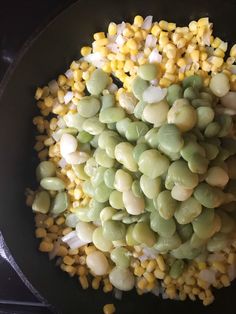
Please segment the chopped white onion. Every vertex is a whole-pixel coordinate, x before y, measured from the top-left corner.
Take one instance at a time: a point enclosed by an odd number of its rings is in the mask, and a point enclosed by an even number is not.
[[[131,55],[130,58],[133,62],[136,62],[137,60],[137,56],[135,55]]]
[[[63,237],[60,239],[64,242],[66,242],[71,239],[75,237],[76,235],[77,237],[76,231],[71,231],[71,232],[67,234]]]
[[[160,292],[160,290],[159,286],[157,286],[151,290],[151,293],[155,295],[155,296],[159,296]]]
[[[68,104],[72,99],[74,95],[75,94],[71,91],[69,91],[65,94],[64,99],[65,104]]]
[[[63,158],[62,157],[58,163],[59,166],[63,169],[66,167],[67,163],[65,159]]]
[[[60,239],[62,240],[62,241],[68,244],[68,246],[72,249],[76,249],[80,247],[85,245],[87,243],[80,240],[78,236],[77,237],[76,231],[72,231]]]
[[[165,98],[167,93],[167,89],[166,88],[162,88],[158,86],[149,86],[143,93],[143,100],[149,103],[153,103],[158,102]]]
[[[81,164],[87,161],[90,157],[87,153],[79,151],[74,151],[76,152],[72,152],[65,155],[65,159],[67,163],[72,165]]]
[[[107,47],[110,51],[114,53],[118,53],[119,51],[119,47],[117,43],[111,43],[107,45]]]
[[[49,90],[51,94],[56,95],[59,88],[58,84],[56,80],[53,80],[48,83]]]
[[[107,89],[110,93],[114,93],[117,92],[118,88],[118,86],[116,84],[112,83],[107,87]]]
[[[144,21],[142,25],[142,29],[149,30],[151,28],[152,24],[153,16],[147,16]]]
[[[57,126],[61,129],[65,128],[66,126],[65,119],[64,121],[63,117],[60,117],[57,122]]]
[[[154,36],[150,34],[148,35],[147,36],[145,42],[145,46],[149,48],[154,48],[156,46],[157,42],[157,37]]]
[[[151,80],[151,84],[154,86],[157,86],[158,84],[158,79],[153,79],[155,80]]]
[[[56,131],[52,133],[52,137],[56,142],[60,141],[62,134],[60,132]]]
[[[82,241],[76,236],[76,237],[68,241],[67,243],[72,250],[79,248],[88,243],[86,243]]]
[[[73,78],[73,71],[70,69],[69,69],[65,72],[65,76],[69,79]]]
[[[154,49],[153,49],[148,58],[150,63],[161,63],[162,59],[162,56],[159,52],[157,48],[156,48]]]
[[[120,290],[116,288],[114,288],[113,292],[114,290],[114,297],[119,300],[123,299],[122,298],[122,293],[124,293]]]
[[[120,35],[117,36],[116,40],[116,44],[119,46],[123,46],[124,45],[126,41],[125,37],[120,34]]]
[[[94,52],[96,53],[92,53],[80,59],[85,61],[89,63],[90,63],[96,67],[98,68],[102,68],[106,62],[106,58],[105,58],[98,52]]]
[[[117,35],[118,35],[122,34],[126,26],[126,24],[127,23],[123,22],[122,23],[117,25]]]
[[[158,256],[158,252],[154,249],[152,248],[144,247],[143,250],[143,254],[149,258],[154,259]]]
[[[55,258],[59,250],[61,242],[61,239],[58,239],[55,243],[54,241],[54,246],[52,251],[50,252],[49,253],[49,260],[51,260]]]

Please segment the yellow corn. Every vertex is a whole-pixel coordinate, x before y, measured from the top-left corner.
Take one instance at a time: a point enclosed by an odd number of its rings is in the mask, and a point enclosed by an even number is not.
[[[46,237],[47,233],[45,229],[40,227],[35,230],[35,234],[36,238],[42,238]]]
[[[198,23],[195,21],[191,21],[189,24],[189,28],[192,33],[196,34],[197,33]]]
[[[147,280],[143,277],[138,281],[137,286],[140,290],[144,290],[146,288],[147,284]]]
[[[236,58],[236,44],[235,44],[231,47],[230,52],[230,56],[234,58]]]
[[[90,54],[92,52],[92,48],[88,46],[85,46],[81,48],[80,52],[82,56],[86,56]]]
[[[86,276],[79,276],[79,281],[81,285],[82,289],[87,289],[89,286],[89,284]]]
[[[45,241],[42,241],[39,246],[39,251],[44,252],[49,252],[53,250],[53,244]]]
[[[136,51],[138,47],[137,42],[133,39],[129,39],[126,44],[126,45],[128,48],[129,49],[135,51]]]
[[[159,82],[160,86],[163,87],[169,87],[171,85],[171,81],[166,78],[161,78]]]
[[[168,32],[171,32],[175,30],[176,28],[176,24],[174,23],[168,23],[168,27],[167,28]]]
[[[69,256],[65,256],[63,259],[63,263],[70,266],[74,264],[75,261],[74,258],[73,258]]]
[[[92,288],[96,290],[99,289],[101,278],[102,277],[95,277],[92,281]]]
[[[42,97],[43,93],[43,89],[41,88],[37,88],[35,94],[35,99],[38,100]]]
[[[144,274],[145,270],[143,267],[139,266],[137,266],[136,268],[135,266],[134,273],[135,275],[139,277],[140,277]]]
[[[212,264],[213,268],[214,268],[220,272],[222,273],[226,273],[226,268],[224,264],[222,262],[214,261]]]
[[[151,30],[151,34],[157,37],[159,37],[157,36],[161,33],[161,29],[160,26],[156,23],[155,22]]]
[[[162,30],[168,31],[168,22],[164,20],[160,20],[162,21],[159,21],[159,25]]]
[[[215,56],[213,56],[211,62],[216,68],[217,66],[217,68],[222,66],[224,61],[223,58]]]
[[[136,17],[135,15],[134,21],[134,25],[138,27],[141,27],[143,23],[144,20],[142,16],[138,15]]]
[[[200,54],[199,50],[193,50],[190,54],[190,56],[193,62],[198,62],[199,60]]]
[[[104,314],[111,314],[115,313],[115,308],[114,304],[106,304],[105,306],[104,304],[103,310]]]
[[[157,264],[155,260],[151,260],[151,262],[150,260],[147,266],[146,269],[148,272],[153,272],[155,269]]]
[[[66,84],[67,80],[66,76],[64,75],[59,75],[58,80],[58,85],[60,86],[64,86]]]
[[[108,27],[108,34],[112,36],[116,35],[117,31],[117,25],[115,23],[111,22]]]
[[[153,274],[149,272],[145,272],[144,275],[143,273],[144,279],[145,277],[149,284],[150,283],[151,283],[155,281],[155,278]]]
[[[225,274],[221,276],[220,279],[220,280],[224,287],[226,287],[230,286],[230,281],[228,275]]]
[[[102,39],[106,38],[105,37],[105,33],[103,32],[97,32],[99,33],[94,33],[93,37],[95,41]]]

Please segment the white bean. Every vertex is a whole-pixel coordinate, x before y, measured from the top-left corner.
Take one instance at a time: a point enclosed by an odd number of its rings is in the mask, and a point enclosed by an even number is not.
[[[95,226],[91,223],[79,221],[76,225],[76,231],[77,235],[83,242],[87,242],[88,243],[92,242],[92,239],[93,233],[96,228],[96,226]]]
[[[83,152],[80,152],[76,151],[71,153],[70,153],[65,156],[65,159],[67,163],[72,165],[85,163],[90,157],[87,153]]]
[[[128,268],[124,268],[114,267],[110,273],[109,276],[110,281],[113,286],[120,290],[124,291],[128,291],[133,289],[135,282],[134,275],[130,272]]]
[[[218,187],[222,188],[228,183],[229,179],[229,177],[226,171],[220,167],[212,167],[208,170],[207,175],[207,176],[205,180],[209,185]]]
[[[130,190],[132,183],[132,178],[130,174],[125,171],[121,169],[120,169],[116,172],[115,177],[114,186],[118,191],[123,192]]]
[[[87,265],[90,269],[95,275],[100,276],[107,274],[107,273],[109,269],[109,264],[106,257],[102,252],[98,251],[95,251],[87,255],[86,261]]]
[[[73,135],[65,133],[65,134],[62,135],[60,142],[60,151],[62,156],[65,157],[67,155],[76,151],[78,144],[77,140],[76,139]]]
[[[145,206],[144,198],[136,197],[131,190],[124,192],[123,193],[122,197],[124,205],[128,213],[132,215],[138,215],[142,213],[143,213]]]
[[[216,73],[211,79],[210,84],[209,86],[211,90],[216,96],[221,97],[225,96],[229,91],[230,87],[229,80],[227,76],[223,73]]]
[[[172,190],[171,193],[171,195],[175,200],[180,201],[184,201],[188,199],[192,194],[193,193],[193,189],[188,189],[180,185],[175,185]]]

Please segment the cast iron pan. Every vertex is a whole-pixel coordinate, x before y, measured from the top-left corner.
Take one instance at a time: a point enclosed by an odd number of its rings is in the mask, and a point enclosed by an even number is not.
[[[102,306],[109,302],[115,302],[117,309],[117,313],[125,314],[152,313],[167,313],[216,314],[221,313],[236,314],[236,287],[235,283],[229,288],[216,292],[216,301],[208,307],[204,307],[198,302],[183,302],[164,300],[157,298],[150,294],[140,297],[133,292],[124,294],[122,301],[116,301],[111,294],[106,295],[100,291],[89,290],[83,291],[80,287],[76,279],[72,279],[55,267],[53,262],[49,262],[47,256],[37,251],[38,242],[34,237],[34,226],[33,215],[30,209],[26,207],[24,193],[26,186],[34,186],[34,168],[37,162],[32,150],[33,136],[32,118],[36,111],[33,97],[36,86],[42,86],[55,77],[66,70],[72,60],[78,57],[81,45],[90,43],[94,32],[107,29],[109,21],[121,22],[122,20],[131,21],[136,14],[147,15],[154,15],[156,20],[164,19],[176,22],[181,25],[185,25],[191,20],[208,15],[215,26],[215,33],[225,40],[232,42],[236,42],[236,1],[224,0],[200,0],[196,1],[184,0],[179,1],[169,0],[119,0],[115,1],[107,0],[81,0],[72,5],[58,16],[40,33],[30,42],[26,45],[0,86],[0,197],[0,227],[8,247],[17,264],[31,285],[37,290],[44,300],[55,306],[57,313],[86,313],[91,314],[102,313]]]

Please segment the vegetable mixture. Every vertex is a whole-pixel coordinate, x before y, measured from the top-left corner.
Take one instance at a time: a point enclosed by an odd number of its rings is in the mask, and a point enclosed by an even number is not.
[[[37,129],[35,149],[40,160],[35,173],[40,187],[35,191],[27,190],[27,203],[35,213],[36,237],[40,239],[39,251],[48,252],[50,259],[56,259],[56,264],[72,277],[77,276],[83,289],[103,287],[105,293],[113,290],[116,297],[121,299],[122,292],[136,288],[138,294],[151,292],[164,298],[180,300],[199,298],[206,305],[213,303],[213,289],[227,287],[236,276],[236,147],[235,124],[236,102],[236,44],[231,48],[229,57],[224,59],[229,44],[212,35],[212,23],[206,18],[193,21],[186,27],[180,27],[166,21],[154,22],[152,16],[135,16],[133,23],[109,24],[107,33],[95,33],[92,45],[81,48],[81,59],[72,62],[69,70],[42,88],[37,88],[35,96],[41,114],[32,120]],[[103,313],[111,314],[116,310],[112,304],[106,304]]]

